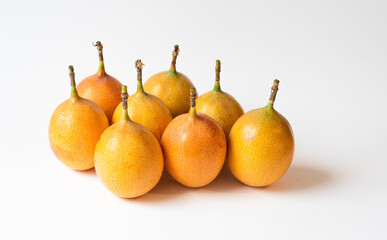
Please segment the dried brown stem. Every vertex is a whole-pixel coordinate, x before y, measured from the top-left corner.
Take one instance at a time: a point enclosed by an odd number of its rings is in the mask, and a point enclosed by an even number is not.
[[[193,86],[191,89],[190,87],[190,105],[191,107],[195,107],[196,105],[196,90]]]
[[[272,86],[271,90],[271,94],[269,100],[269,104],[273,105],[274,101],[275,101],[277,92],[279,89],[279,83],[280,81],[276,79],[275,79]]]
[[[74,67],[71,65],[69,67],[69,74],[71,82],[71,87],[75,87],[76,86],[75,79]]]
[[[170,70],[172,71],[176,71],[176,63],[177,57],[179,53],[179,45],[176,44],[174,47],[174,51],[172,53],[172,59],[171,66]]]
[[[221,64],[220,60],[216,60],[216,64],[215,71],[216,75],[215,76],[215,81],[218,81],[219,83],[220,79],[221,65]]]
[[[121,96],[122,102],[122,107],[124,110],[125,112],[127,108],[127,101],[128,97],[127,90],[127,86],[123,85],[122,88],[122,92]]]
[[[98,41],[94,44],[93,42],[93,45],[97,48],[99,55],[99,61],[103,61],[104,60],[103,57],[103,53],[102,49],[103,51],[103,46],[101,42],[99,41]]]
[[[142,82],[142,67],[145,66],[141,61],[140,59],[136,60],[135,65],[135,66],[137,70],[137,80],[140,82]]]

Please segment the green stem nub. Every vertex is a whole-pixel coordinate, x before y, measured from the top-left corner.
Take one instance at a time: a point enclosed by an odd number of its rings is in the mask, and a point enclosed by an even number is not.
[[[179,45],[175,44],[177,45],[174,45],[174,51],[172,53],[172,60],[171,64],[170,71],[175,72],[176,72],[176,63],[177,57],[179,53]]]
[[[221,68],[221,64],[220,60],[216,60],[215,75],[216,73],[215,78],[215,85],[213,90],[216,91],[221,91],[220,84],[220,76]]]
[[[76,97],[78,96],[76,88],[75,77],[74,68],[71,64],[68,68],[69,68],[69,74],[71,82],[71,95],[72,97]]]
[[[268,104],[269,108],[272,108],[275,101],[277,92],[279,89],[279,82],[281,82],[277,79],[275,79],[271,88],[271,92]]]
[[[93,47],[94,45],[97,49],[99,54],[99,66],[98,73],[104,73],[105,71],[104,63],[103,52],[103,46],[101,42],[99,41],[98,41],[94,44],[93,42]]]
[[[128,86],[124,85],[122,87],[122,92],[121,96],[122,102],[123,113],[122,115],[124,120],[129,120],[129,117],[127,107],[127,102],[128,96],[127,91],[127,87]]]
[[[142,67],[145,66],[141,61],[139,58],[137,61],[136,59],[135,66],[137,70],[137,91],[140,92],[144,92],[142,82]]]

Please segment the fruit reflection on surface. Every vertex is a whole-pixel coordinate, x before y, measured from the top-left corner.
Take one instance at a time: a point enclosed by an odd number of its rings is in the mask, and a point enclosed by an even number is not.
[[[230,132],[228,140],[228,153],[227,155],[229,168],[235,177],[240,181],[248,185],[257,187],[270,185],[280,179],[287,171],[292,161],[294,152],[294,141],[292,128],[287,120],[272,107],[274,103],[278,89],[279,81],[275,79],[272,88],[269,102],[266,107],[261,108],[248,112],[239,118],[235,123]]]
[[[161,100],[154,96],[145,92],[143,89],[142,80],[142,69],[143,65],[141,60],[137,60],[135,64],[137,71],[137,92],[133,95],[128,98],[128,112],[130,119],[142,125],[152,132],[156,137],[160,141],[162,135],[166,127],[172,119],[172,115],[166,106]],[[122,102],[117,107],[113,115],[113,123],[119,122],[122,118]]]
[[[111,123],[113,113],[117,106],[120,102],[121,88],[122,84],[115,78],[111,76],[105,72],[105,68],[103,54],[102,49],[103,47],[100,41],[97,41],[95,45],[97,48],[99,55],[99,68],[97,73],[90,76],[81,81],[78,85],[77,88],[79,95],[94,102],[102,108]]]
[[[108,190],[123,198],[134,198],[142,195],[148,192],[157,184],[161,177],[164,163],[163,158],[163,154],[159,143],[154,135],[146,128],[130,119],[127,110],[127,98],[128,98],[126,86],[122,86],[122,101],[123,115],[122,119],[105,130],[102,135],[95,149],[95,168],[98,177]]]
[[[215,120],[221,126],[227,137],[231,128],[235,122],[244,112],[241,106],[234,97],[227,93],[221,90],[220,83],[220,78],[221,64],[220,60],[216,60],[215,74],[215,85],[213,90],[202,95],[197,99],[197,105],[196,107],[198,112],[203,113],[209,116]]]
[[[190,106],[190,102],[189,95],[187,95],[191,87],[195,87],[188,77],[181,73],[176,71],[176,61],[179,51],[179,46],[176,44],[174,50],[172,54],[173,56],[171,65],[170,70],[158,73],[152,76],[145,82],[144,87],[145,91],[157,97],[164,102],[170,111],[173,117],[175,117],[181,114],[188,112]]]
[[[172,120],[165,130],[161,140],[162,147],[164,152],[165,164],[166,169],[173,178],[183,185],[190,187],[201,187],[210,183],[214,180],[221,170],[225,160],[227,143],[224,132],[216,121],[204,114],[197,113],[195,107],[196,90],[193,87],[190,92],[191,94],[191,106],[188,113],[179,116]]]
[[[71,82],[71,97],[59,105],[55,110],[51,118],[49,126],[49,141],[52,149],[57,158],[70,168],[77,170],[86,170],[94,167],[94,149],[102,132],[109,126],[108,120],[102,109],[97,104],[79,96],[76,89],[74,69],[72,66],[69,66],[69,71]]]

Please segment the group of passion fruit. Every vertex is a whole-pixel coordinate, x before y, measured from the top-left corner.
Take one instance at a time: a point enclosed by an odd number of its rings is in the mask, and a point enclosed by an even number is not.
[[[227,157],[228,166],[235,177],[243,183],[252,186],[267,186],[281,178],[290,166],[294,152],[294,140],[291,127],[287,120],[273,108],[279,81],[274,80],[268,105],[245,113],[239,103],[229,94],[220,89],[220,79],[221,63],[217,59],[215,70],[215,85],[213,90],[198,97],[194,86],[187,76],[176,71],[176,61],[180,48],[175,44],[170,70],[158,73],[149,78],[143,86],[142,81],[142,72],[143,64],[140,59],[135,62],[137,73],[137,92],[129,97],[126,88],[119,81],[105,72],[102,45],[99,41],[95,44],[99,53],[99,68],[97,73],[86,78],[76,87],[73,66],[69,66],[71,85],[71,97],[58,106],[52,116],[49,127],[49,140],[52,149],[57,158],[70,168],[77,170],[86,170],[94,167],[98,177],[107,188],[115,194],[124,198],[134,198],[149,192],[159,182],[164,168],[178,182],[187,187],[202,187],[212,182],[220,172]]]

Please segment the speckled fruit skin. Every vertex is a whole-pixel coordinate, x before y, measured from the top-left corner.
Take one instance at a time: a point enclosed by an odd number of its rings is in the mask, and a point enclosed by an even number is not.
[[[195,118],[188,113],[176,117],[167,127],[161,139],[161,144],[163,149],[166,169],[171,176],[177,181],[183,185],[190,187],[202,187],[212,182],[220,172],[225,161],[227,145],[226,139],[223,131],[216,121],[206,115],[198,113]]]
[[[196,108],[198,112],[203,113],[209,116],[215,120],[222,128],[226,136],[227,137],[231,128],[237,119],[244,113],[243,109],[239,103],[238,103],[234,97],[227,93],[222,91],[211,91],[202,95],[196,99]]]
[[[154,96],[143,92],[138,92],[128,98],[128,111],[130,119],[142,125],[152,132],[156,137],[159,142],[165,129],[169,123],[172,119],[172,115],[166,106],[161,100]],[[114,124],[122,119],[122,102],[117,107],[113,115],[112,120]]]
[[[94,102],[103,109],[108,119],[111,124],[112,117],[115,110],[117,106],[121,100],[121,90],[122,84],[118,80],[104,72],[102,73],[99,72],[88,77],[83,80],[78,84],[77,88],[78,94],[82,97],[90,100]]]
[[[102,135],[95,149],[95,167],[97,175],[104,185],[112,192],[122,198],[134,198],[142,195],[148,192],[157,184],[161,177],[163,170],[164,163],[163,158],[163,154],[159,143],[153,134],[147,129],[139,124],[129,120],[121,120],[108,128]]]
[[[49,141],[52,149],[57,158],[70,168],[77,170],[86,170],[94,167],[94,149],[102,132],[110,125],[105,114],[99,106],[88,100],[78,97],[71,97],[56,108],[51,118],[49,126]]]
[[[294,142],[293,133],[290,124],[282,115],[272,108],[266,107],[253,110],[241,116],[235,123],[230,132],[228,140],[228,152],[227,156],[229,168],[235,177],[240,181],[245,184],[256,187],[260,187],[269,185],[280,179],[287,171],[292,161],[294,152]]]
[[[157,97],[167,106],[171,113],[173,117],[175,117],[181,114],[188,112],[190,105],[190,97],[186,94],[190,92],[190,88],[194,86],[188,77],[181,73],[177,72],[169,71],[165,71],[152,76],[145,82],[144,87],[144,91]]]

